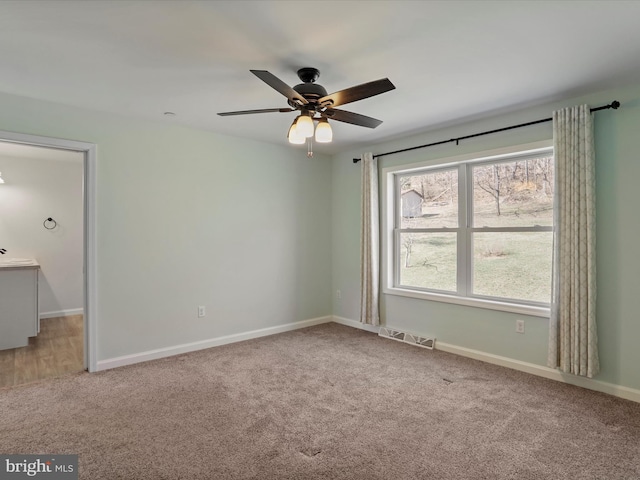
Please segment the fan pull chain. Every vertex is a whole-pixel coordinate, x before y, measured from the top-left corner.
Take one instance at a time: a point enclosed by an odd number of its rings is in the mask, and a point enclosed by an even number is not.
[[[312,137],[309,137],[307,140],[308,151],[307,154],[308,158],[312,158],[313,157],[312,142]]]

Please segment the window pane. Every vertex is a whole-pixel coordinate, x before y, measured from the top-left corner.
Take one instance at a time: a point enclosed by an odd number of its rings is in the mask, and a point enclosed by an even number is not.
[[[479,165],[472,167],[473,189],[473,226],[478,227],[499,227],[532,226],[536,225],[549,226],[553,225],[553,157],[548,155],[541,157],[509,162]]]
[[[401,176],[399,176],[401,217],[400,228],[425,228],[458,227],[458,169],[448,169],[435,172]]]
[[[453,232],[444,232],[442,233],[401,233],[400,238],[400,285],[456,292],[456,252],[457,234]]]
[[[549,303],[551,294],[552,241],[553,233],[549,232],[516,233],[512,232],[473,233],[474,264],[473,269],[473,294],[513,299]]]

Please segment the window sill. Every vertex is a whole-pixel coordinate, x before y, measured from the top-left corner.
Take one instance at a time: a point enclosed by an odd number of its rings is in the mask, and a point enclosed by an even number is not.
[[[383,289],[383,294],[408,297],[425,300],[434,301],[487,309],[496,310],[532,316],[549,318],[550,314],[550,307],[544,307],[529,305],[511,303],[493,300],[468,297],[461,297],[453,295],[441,294],[429,292],[423,292],[395,287],[391,288],[388,287]]]

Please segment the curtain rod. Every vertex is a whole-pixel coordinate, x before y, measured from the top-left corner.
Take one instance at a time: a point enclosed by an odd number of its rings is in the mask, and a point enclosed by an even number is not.
[[[459,141],[490,134],[496,133],[513,129],[552,121],[552,117],[535,121],[519,124],[497,129],[446,140],[436,142],[407,148],[390,152],[372,155],[375,158],[390,155],[438,145],[447,143],[454,142],[458,145]],[[592,112],[608,109],[617,109],[621,106],[619,101],[613,101],[611,104],[589,109]],[[353,164],[357,163],[362,159],[358,158],[353,158]]]

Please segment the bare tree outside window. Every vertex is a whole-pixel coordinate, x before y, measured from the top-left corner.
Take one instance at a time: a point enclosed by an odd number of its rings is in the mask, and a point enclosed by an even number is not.
[[[551,225],[552,219],[553,189],[553,158],[548,156],[517,161],[479,165],[473,167],[473,174],[474,190],[473,194],[474,210],[474,223],[475,227],[486,226]]]

